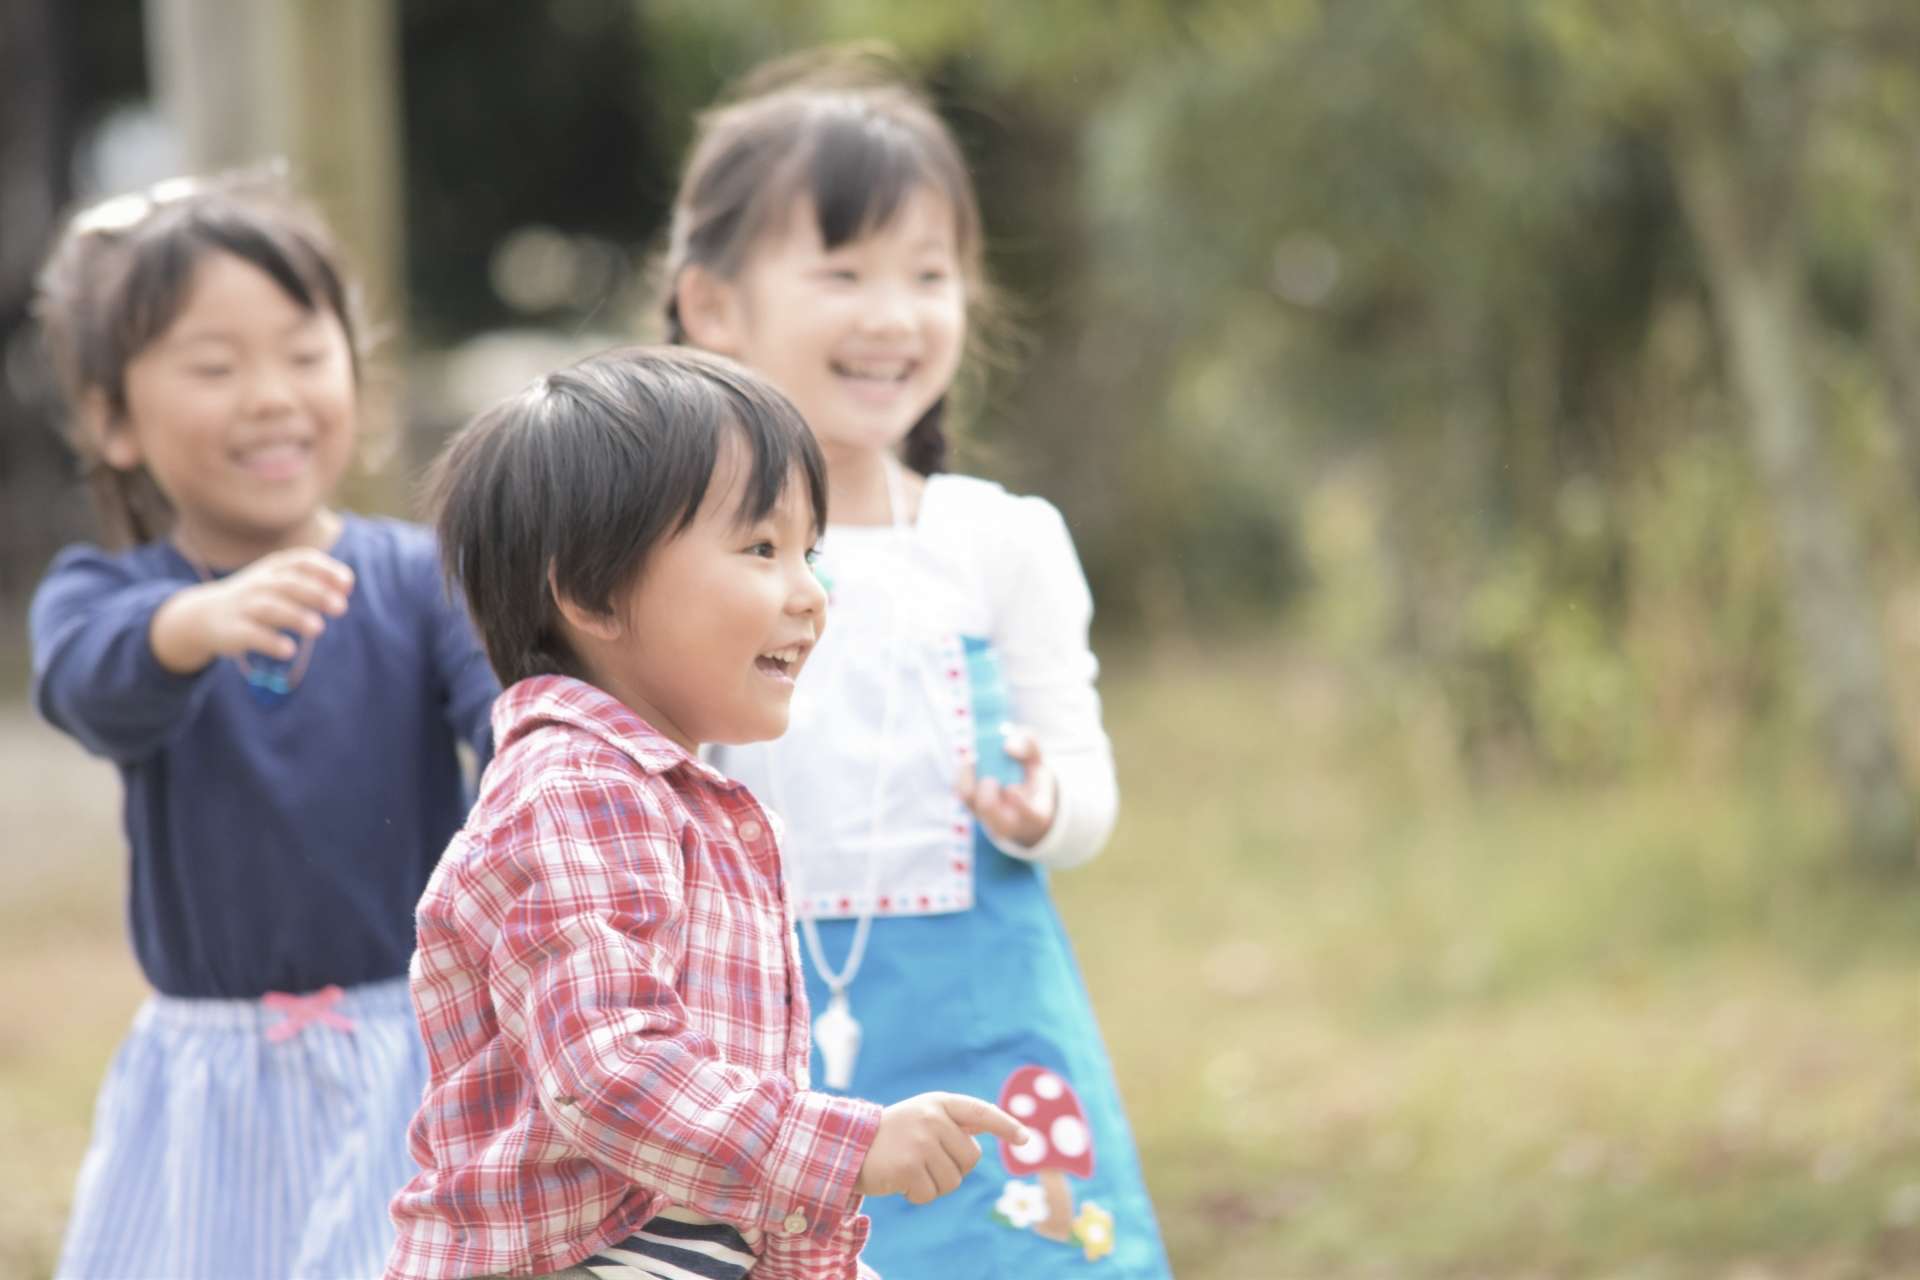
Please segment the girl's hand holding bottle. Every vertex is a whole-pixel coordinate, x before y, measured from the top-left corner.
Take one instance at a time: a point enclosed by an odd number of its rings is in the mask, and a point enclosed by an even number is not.
[[[1030,732],[1020,726],[1008,726],[1004,732],[1005,753],[1023,768],[1024,780],[1006,784],[992,777],[977,777],[974,768],[963,768],[957,783],[958,794],[987,830],[999,840],[1029,847],[1038,843],[1051,828],[1057,807],[1057,788],[1054,774],[1044,764],[1040,747]]]
[[[289,661],[300,651],[300,637],[310,640],[325,630],[325,618],[344,615],[353,585],[352,569],[316,548],[296,547],[268,554],[228,576],[181,589],[155,611],[149,633],[153,654],[163,668],[181,675],[197,672],[219,657],[243,658],[249,652]]]

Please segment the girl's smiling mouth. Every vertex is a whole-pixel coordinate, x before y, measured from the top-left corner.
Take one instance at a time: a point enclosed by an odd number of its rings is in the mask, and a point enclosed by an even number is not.
[[[835,360],[830,362],[831,369],[837,376],[865,382],[884,384],[896,384],[906,382],[918,367],[918,362],[913,360]]]
[[[314,448],[310,439],[278,438],[253,443],[231,451],[228,455],[236,465],[251,475],[266,480],[288,479],[303,473],[309,466]]]

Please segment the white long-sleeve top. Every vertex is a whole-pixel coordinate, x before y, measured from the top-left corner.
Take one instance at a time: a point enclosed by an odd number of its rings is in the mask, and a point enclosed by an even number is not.
[[[938,913],[972,906],[972,817],[954,791],[958,773],[973,757],[971,693],[961,638],[985,637],[998,653],[1014,721],[1031,730],[1058,785],[1055,821],[1033,848],[994,841],[1008,855],[1062,869],[1087,861],[1103,848],[1116,818],[1117,796],[1111,746],[1101,722],[1096,660],[1088,644],[1092,599],[1063,518],[1045,499],[1013,496],[992,482],[944,474],[928,479],[916,522],[903,528],[831,525],[822,541],[820,567],[831,597],[825,633],[798,682],[789,732],[777,742],[715,749],[713,763],[744,782],[787,821],[786,855],[798,913],[816,918]]]

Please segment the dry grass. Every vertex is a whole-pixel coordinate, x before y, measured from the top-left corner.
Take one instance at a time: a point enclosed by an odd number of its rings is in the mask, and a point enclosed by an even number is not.
[[[124,935],[121,911],[125,875],[118,828],[119,786],[113,772],[14,706],[0,704],[0,867],[9,888],[0,905],[0,1275],[37,1278],[51,1272],[75,1174],[88,1134],[94,1092],[144,990]]]
[[[1822,792],[1793,776],[1710,782],[1671,776],[1574,791],[1515,786],[1476,797],[1422,717],[1361,729],[1341,681],[1306,661],[1248,648],[1224,660],[1118,664],[1109,684],[1109,720],[1121,748],[1126,816],[1107,856],[1057,882],[1131,1106],[1182,1280],[1387,1277],[1666,1280],[1858,1280],[1920,1275],[1920,881],[1869,883],[1836,865]],[[18,714],[0,715],[0,779],[10,886],[0,925],[0,1275],[40,1276],[50,1268],[98,1077],[141,992],[120,926],[121,873],[112,775]]]
[[[1830,822],[1818,789],[1778,778],[1714,785],[1672,777],[1576,791],[1515,787],[1474,798],[1416,716],[1381,731],[1355,727],[1355,692],[1312,663],[1251,653],[1133,670],[1111,684],[1109,718],[1121,747],[1126,819],[1106,858],[1057,886],[1105,1020],[1181,1277],[1454,1277],[1819,1278],[1920,1276],[1920,883],[1858,880],[1824,853]]]

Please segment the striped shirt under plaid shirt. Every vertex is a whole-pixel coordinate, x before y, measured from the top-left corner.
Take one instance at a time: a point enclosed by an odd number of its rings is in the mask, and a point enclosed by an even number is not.
[[[436,870],[420,903],[411,990],[429,1054],[430,1084],[409,1136],[421,1171],[393,1201],[399,1237],[387,1267],[388,1280],[426,1280],[558,1270],[628,1236],[669,1205],[736,1226],[757,1254],[756,1280],[852,1276],[868,1230],[854,1182],[879,1125],[879,1106],[808,1090],[809,1017],[775,834],[769,817],[748,792],[656,732],[616,699],[581,681],[551,675],[520,682],[500,696],[493,713],[496,750],[477,804]]]

